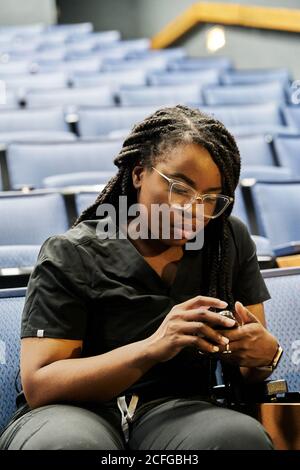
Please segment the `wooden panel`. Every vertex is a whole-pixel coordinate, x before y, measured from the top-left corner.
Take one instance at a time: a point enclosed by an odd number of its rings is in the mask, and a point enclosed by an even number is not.
[[[300,450],[300,404],[296,403],[265,403],[263,404],[257,405],[257,418],[265,428],[271,437],[277,450]]]
[[[160,32],[152,38],[152,48],[162,48],[170,45],[195,26],[196,24],[201,23],[225,24],[264,29],[269,29],[293,32],[300,32],[300,10],[296,9],[247,6],[237,4],[209,3],[196,3],[190,7],[182,14],[169,24]]]
[[[280,268],[291,267],[300,267],[300,255],[292,255],[290,256],[279,257],[275,259],[278,265]]]

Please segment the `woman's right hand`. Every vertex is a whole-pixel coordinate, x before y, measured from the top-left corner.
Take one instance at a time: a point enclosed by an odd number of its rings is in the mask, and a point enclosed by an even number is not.
[[[233,327],[234,321],[214,312],[208,310],[212,307],[221,309],[226,307],[227,303],[212,297],[197,296],[182,303],[175,305],[167,315],[157,330],[148,338],[149,344],[149,349],[148,351],[157,362],[164,362],[170,360],[180,352],[183,348],[188,346],[197,348],[201,353],[214,353],[220,350],[219,345],[223,351],[229,340],[216,331],[216,328],[221,329],[225,327]]]

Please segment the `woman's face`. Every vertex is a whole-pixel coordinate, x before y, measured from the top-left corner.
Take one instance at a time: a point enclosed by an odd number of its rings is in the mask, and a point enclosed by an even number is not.
[[[156,164],[155,168],[168,177],[185,184],[195,189],[198,193],[203,194],[211,193],[214,194],[222,192],[222,183],[220,171],[207,150],[197,144],[181,144],[170,151],[164,161]],[[148,219],[148,226],[152,234],[156,234],[163,244],[170,245],[184,245],[191,237],[189,232],[178,228],[179,217],[181,227],[182,212],[171,212],[170,217],[170,236],[167,240],[162,234],[162,227],[161,220],[158,228],[151,224],[151,205],[156,204],[165,204],[169,205],[169,182],[156,171],[137,166],[133,170],[132,174],[134,187],[138,190],[137,202],[143,205],[147,209]],[[196,205],[195,203],[190,211],[191,216],[189,219],[190,227],[195,233],[196,219]],[[211,220],[205,217],[202,221],[201,229]],[[188,223],[185,227],[189,228]]]

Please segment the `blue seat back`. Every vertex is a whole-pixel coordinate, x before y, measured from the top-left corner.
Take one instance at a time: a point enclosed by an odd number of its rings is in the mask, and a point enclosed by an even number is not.
[[[76,172],[109,171],[115,172],[117,169],[112,161],[120,151],[122,144],[120,140],[107,140],[109,141],[87,142],[43,143],[32,144],[28,143],[18,144],[11,144],[7,150],[7,163],[9,171],[11,186],[16,189],[25,185],[29,185],[38,188],[42,188],[44,178],[55,175],[67,174]]]
[[[300,177],[300,136],[278,136],[274,141],[274,146],[277,156],[280,165],[289,168],[292,172],[294,177]]]
[[[199,107],[199,109],[208,114],[213,116],[225,124],[225,126],[243,126],[256,125],[254,126],[263,125],[283,125],[284,123],[279,107],[273,103],[269,103],[265,104],[260,104],[240,106],[200,106],[195,105],[195,107]]]
[[[82,105],[91,106],[95,105],[98,106],[114,106],[114,96],[112,90],[107,86],[101,86],[103,87],[89,88],[64,88],[55,90],[39,91],[34,91],[26,94],[26,103],[28,107],[41,106],[78,106]]]
[[[83,210],[84,210],[94,203],[99,193],[95,192],[83,192],[75,195],[75,202],[78,216]]]
[[[251,191],[260,235],[265,236],[269,239],[273,247],[291,242],[300,240],[300,222],[299,211],[300,189],[300,181],[296,182],[258,182],[251,187]]]
[[[16,408],[16,402],[19,365],[20,347],[20,336],[21,316],[24,304],[25,296],[25,289],[8,289],[0,290],[0,398],[0,431],[9,421]]]
[[[3,192],[0,198],[0,218],[1,222],[0,239],[0,245],[39,245],[49,236],[65,232],[68,228],[68,220],[64,200],[61,194],[51,194],[11,195],[7,196]]]
[[[234,85],[249,84],[264,83],[272,81],[281,81],[284,83],[288,83],[290,79],[289,71],[284,68],[280,68],[276,69],[264,69],[242,70],[231,70],[225,71],[222,75],[222,82],[227,85]]]
[[[294,106],[287,106],[283,108],[283,114],[286,121],[289,126],[294,127],[300,129],[300,108],[299,104]]]
[[[82,137],[97,137],[110,134],[110,132],[130,128],[135,124],[143,120],[147,116],[153,113],[157,108],[157,106],[146,107],[138,107],[118,108],[114,107],[105,109],[101,108],[81,108],[79,111],[79,132]]]
[[[154,72],[148,75],[148,81],[150,85],[161,85],[188,84],[192,83],[203,84],[219,84],[220,80],[220,73],[218,69],[203,69],[205,70],[187,71],[180,71]]]
[[[300,298],[299,294],[300,290],[300,268],[289,268],[287,269],[275,269],[262,271],[262,273],[271,296],[271,300],[265,302],[265,311],[267,327],[278,339],[283,348],[284,352],[278,367],[272,374],[271,379],[286,379],[290,392],[300,392],[300,375],[299,371],[300,363]]]
[[[202,102],[201,85],[193,83],[191,84],[168,85],[139,87],[131,87],[120,89],[119,98],[122,106],[147,106],[156,105],[159,107],[166,105],[175,105],[179,103],[184,104],[190,102]]]
[[[215,86],[207,86],[203,91],[204,102],[208,105],[245,104],[257,104],[269,102],[274,102],[283,103],[285,99],[284,85],[280,82],[272,82],[268,83],[258,84],[253,85]]]
[[[272,150],[270,144],[263,135],[258,135],[254,136],[250,136],[240,137],[236,139],[240,151],[241,157],[242,167],[249,165],[263,165],[274,166],[274,162]]]
[[[0,132],[29,131],[68,131],[68,126],[65,120],[64,114],[61,108],[46,108],[48,109],[28,110],[23,109],[17,110],[10,110],[0,111]]]

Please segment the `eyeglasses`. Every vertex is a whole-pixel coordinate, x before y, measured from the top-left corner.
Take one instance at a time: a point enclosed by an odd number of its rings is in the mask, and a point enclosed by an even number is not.
[[[180,210],[187,210],[191,208],[194,203],[199,199],[204,206],[204,217],[214,219],[221,215],[234,200],[232,197],[220,194],[200,194],[191,187],[174,179],[168,177],[155,168],[151,168],[169,182],[169,205]]]

